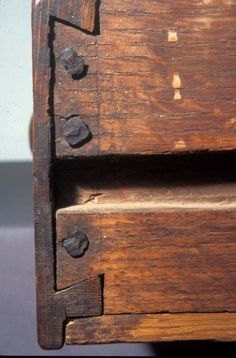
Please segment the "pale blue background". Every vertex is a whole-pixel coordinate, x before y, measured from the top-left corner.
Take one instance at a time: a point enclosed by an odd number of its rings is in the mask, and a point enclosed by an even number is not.
[[[28,138],[28,128],[30,117],[32,113],[32,99],[31,46],[31,0],[0,0],[0,95],[0,111],[1,115],[0,124],[0,161],[20,161],[31,160],[31,156]]]

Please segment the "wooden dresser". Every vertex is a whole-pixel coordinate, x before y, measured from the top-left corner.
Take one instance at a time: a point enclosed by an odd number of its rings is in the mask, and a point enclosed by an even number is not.
[[[236,145],[236,0],[34,0],[32,6],[34,94],[34,174],[36,271],[39,344],[44,348],[59,348],[65,343],[70,344],[191,340],[236,341],[236,156]]]

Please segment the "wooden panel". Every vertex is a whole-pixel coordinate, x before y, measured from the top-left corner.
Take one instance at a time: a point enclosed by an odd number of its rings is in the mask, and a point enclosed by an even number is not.
[[[52,207],[50,199],[52,195],[50,184],[51,170],[50,172],[51,152],[51,134],[50,132],[51,120],[48,113],[49,84],[50,78],[49,70],[50,58],[50,53],[47,45],[49,28],[49,13],[48,9],[50,5],[48,1],[41,1],[39,4],[36,0],[32,2],[32,8],[33,16],[32,20],[33,40],[33,76],[34,98],[33,133],[33,153],[34,157],[33,170],[34,200],[35,245],[36,274],[37,296],[37,319],[38,339],[40,346],[46,348],[59,348],[63,343],[62,335],[64,315],[58,308],[53,296],[54,290],[53,241],[52,224],[53,218]],[[51,319],[54,315],[54,320]]]
[[[99,343],[126,342],[143,342],[191,340],[205,340],[232,341],[236,340],[236,313],[199,314],[178,314],[120,315],[112,315],[86,319],[74,320],[69,321],[66,327],[66,344],[72,344]]]
[[[57,60],[55,68],[56,73],[54,93],[56,133],[56,152],[59,157],[80,155],[121,154],[145,154],[199,150],[214,150],[231,149],[236,147],[235,125],[236,119],[235,105],[236,53],[236,28],[235,24],[236,10],[236,1],[185,1],[174,2],[170,0],[163,2],[149,0],[144,2],[138,0],[134,2],[105,0],[100,3],[100,32],[97,36],[89,35],[78,30],[56,22],[55,29],[54,51],[56,60],[62,49],[69,46],[73,47],[83,56],[88,67],[88,72],[80,79],[71,79]],[[62,136],[62,127],[68,117],[79,114],[82,116],[91,129],[93,137],[90,142],[79,148],[71,148]]]
[[[33,53],[34,110],[33,121],[33,152],[34,156],[33,175],[34,197],[35,244],[37,302],[38,342],[43,349],[58,349],[64,344],[64,323],[69,317],[98,315],[102,313],[102,289],[100,276],[93,278],[82,283],[77,283],[68,289],[59,292],[55,290],[55,260],[54,223],[55,217],[52,181],[53,175],[52,164],[54,160],[53,155],[53,104],[51,83],[53,75],[50,43],[53,36],[52,29],[52,16],[65,14],[65,21],[69,21],[70,8],[67,1],[51,0],[33,0],[32,5]],[[95,4],[93,0],[73,0],[69,2],[73,7],[74,20],[87,30],[91,27],[91,20],[94,26],[94,18],[90,17],[89,21],[85,20],[87,14],[92,12],[86,4]],[[58,5],[62,5],[59,12]]]
[[[86,317],[102,315],[103,306],[102,297],[102,277],[97,277],[90,280],[83,281],[81,283],[66,289],[54,293],[54,300],[60,303],[60,309],[64,311],[64,320],[75,317]],[[53,334],[55,335],[55,331]]]
[[[104,314],[164,312],[219,311],[225,310],[232,311],[236,310],[236,253],[235,230],[236,215],[235,204],[231,207],[214,204],[211,208],[202,206],[202,210],[195,207],[166,209],[162,204],[148,203],[141,205],[124,204],[83,205],[57,210],[57,284],[59,289],[101,274],[105,274],[104,289]],[[89,248],[83,257],[76,259],[70,257],[63,247],[63,240],[79,228],[87,234],[90,241]]]
[[[91,32],[93,32],[95,25],[95,20],[96,0],[71,0],[67,1],[63,0],[51,0],[50,15],[55,17],[63,21],[67,22],[68,25],[73,25],[78,27],[81,29]]]

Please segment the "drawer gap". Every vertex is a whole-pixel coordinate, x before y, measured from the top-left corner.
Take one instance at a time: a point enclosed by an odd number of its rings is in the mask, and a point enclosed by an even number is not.
[[[236,186],[235,153],[205,153],[188,155],[145,156],[131,156],[69,160],[56,161],[56,208],[59,209],[87,211],[92,210],[115,210],[173,208],[198,208],[213,209],[231,207],[236,206]]]

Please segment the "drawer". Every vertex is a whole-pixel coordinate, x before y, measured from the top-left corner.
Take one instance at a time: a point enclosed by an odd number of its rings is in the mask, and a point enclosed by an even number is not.
[[[187,156],[98,158],[84,159],[73,161],[59,161],[56,170],[57,183],[56,194],[57,203],[56,220],[56,285],[59,292],[91,280],[100,279],[101,300],[97,304],[97,308],[101,307],[101,313],[97,317],[83,318],[72,318],[66,326],[65,339],[68,344],[153,341],[201,339],[234,340],[234,322],[236,307],[236,249],[235,234],[236,202],[235,193],[236,177],[233,168],[236,155],[214,154],[202,155]]]
[[[224,341],[235,340],[235,325],[236,313],[229,314],[225,313],[197,314],[192,313],[184,314],[172,314],[164,313],[159,315],[155,314],[119,315],[105,315],[101,317],[97,317],[85,319],[84,318],[71,320],[69,325],[66,328],[66,344],[79,344],[89,343],[96,343],[99,337],[100,342],[104,343],[111,342],[146,342],[168,342],[188,340],[203,341],[211,339],[214,335],[214,339],[218,341]],[[193,349],[198,349],[198,342],[194,342]]]
[[[57,225],[57,289],[61,290],[98,276],[103,277],[103,313],[108,315],[115,314],[133,314],[167,312],[209,312],[236,311],[236,253],[235,230],[236,206],[234,173],[229,168],[222,173],[213,156],[209,160],[189,158],[184,160],[180,157],[166,159],[152,158],[117,160],[95,160],[61,164],[58,169],[58,206],[56,217]],[[89,243],[83,255],[76,258],[73,254],[81,243],[82,238],[76,236],[75,232],[84,233]],[[202,169],[204,164],[205,172],[196,178],[196,173]],[[183,164],[183,169],[176,173],[176,168]],[[105,167],[109,169],[109,173],[104,172]],[[70,192],[65,192],[66,188],[71,188]]]
[[[236,207],[215,210],[196,208],[174,208],[168,209],[162,206],[150,207],[143,205],[142,209],[123,205],[119,208],[114,209],[107,205],[101,205],[101,208],[87,208],[73,207],[69,209],[61,209],[57,215],[57,232],[58,236],[57,257],[57,286],[59,290],[69,287],[86,280],[103,275],[103,314],[132,314],[166,312],[221,312],[225,310],[232,312],[236,310],[236,253],[235,230]],[[89,238],[89,246],[83,257],[75,259],[65,248],[73,250],[66,242],[80,229]]]
[[[97,10],[99,20],[93,33],[87,33],[62,21],[54,21],[53,26],[53,39],[51,46],[54,60],[53,73],[53,106],[55,126],[56,153],[58,157],[70,157],[94,155],[129,154],[149,154],[206,150],[227,150],[236,148],[235,130],[236,116],[235,106],[236,54],[236,28],[235,24],[236,10],[236,3],[223,1],[164,1],[119,1],[103,0]],[[67,48],[73,48],[85,63],[84,72],[79,76],[71,76],[60,61],[61,53]],[[81,125],[78,117],[86,127],[87,135],[86,139],[72,145],[68,142],[68,132],[79,133]]]

